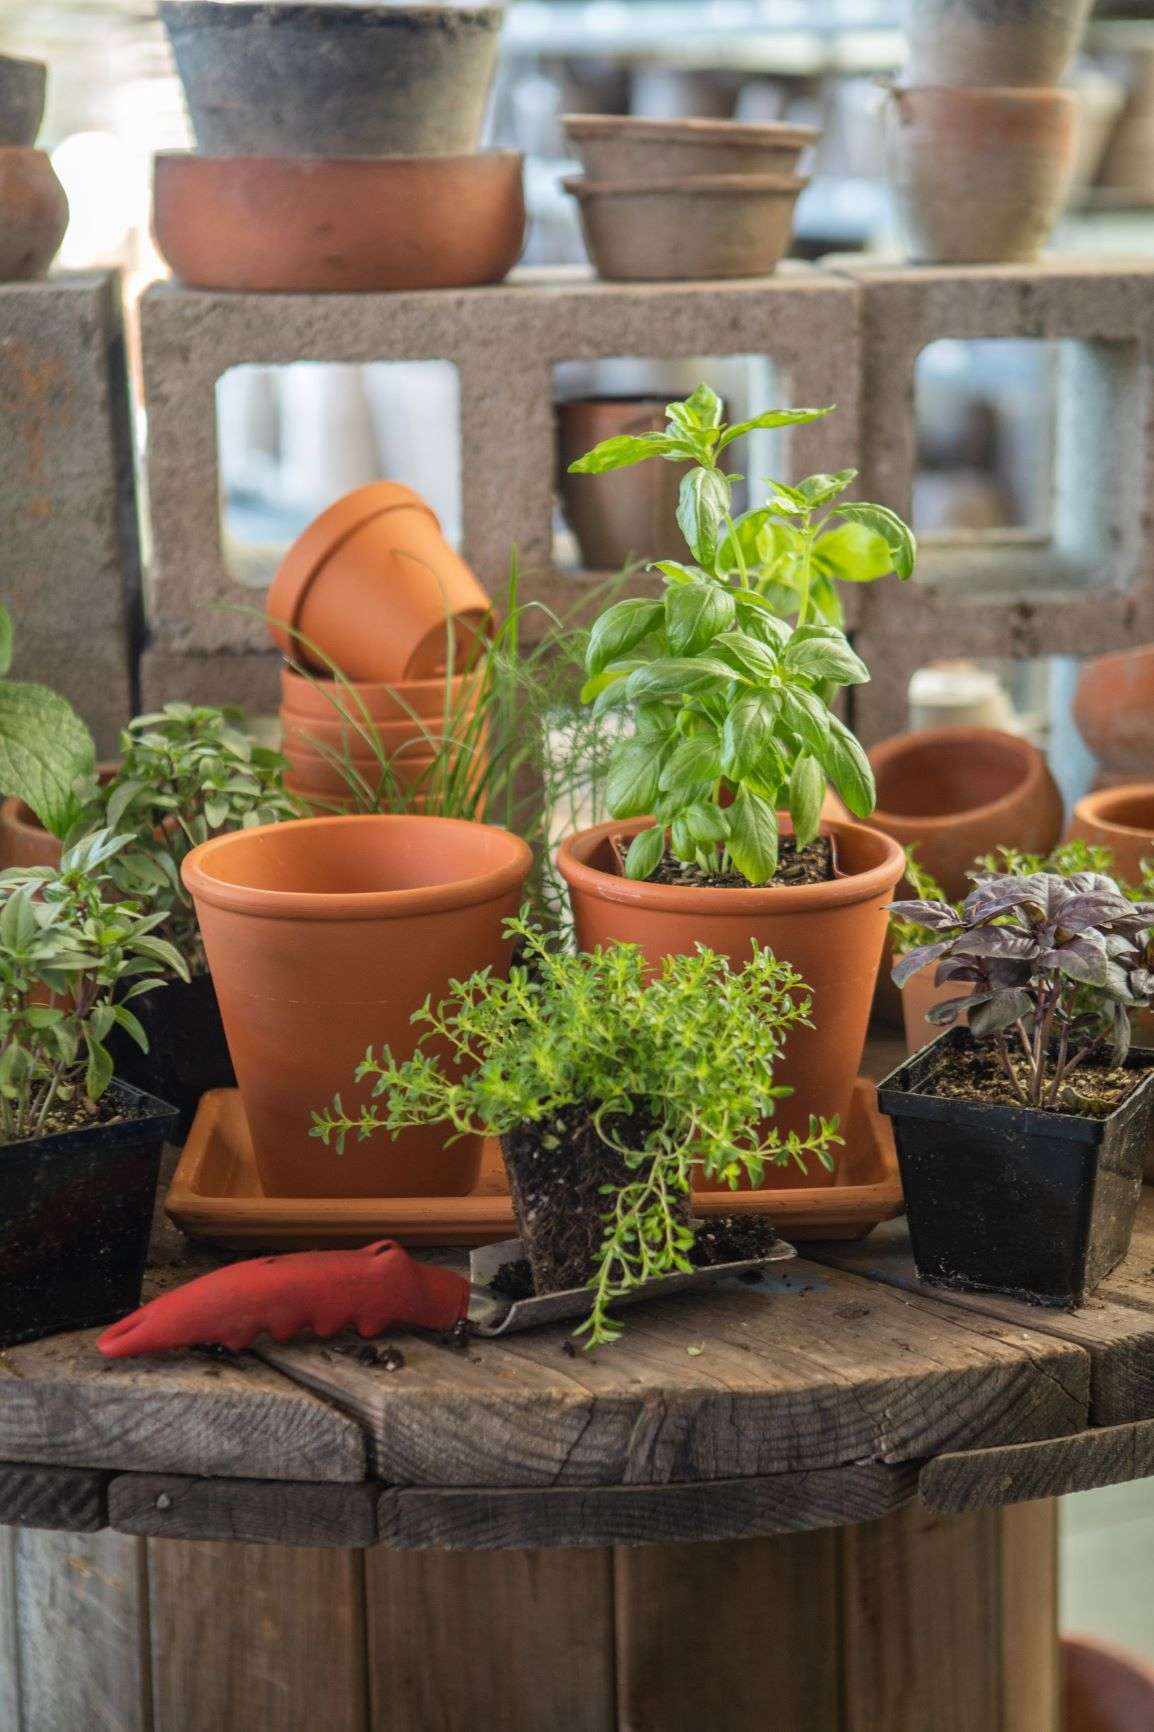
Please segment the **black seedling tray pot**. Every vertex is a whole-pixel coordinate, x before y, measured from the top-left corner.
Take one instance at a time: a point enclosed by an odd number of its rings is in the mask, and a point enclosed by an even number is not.
[[[141,1115],[131,1119],[0,1146],[0,1348],[64,1330],[76,1330],[114,1321],[138,1305],[149,1240],[162,1146],[176,1127],[178,1115],[170,1105],[116,1080],[108,1093]]]
[[[914,1260],[921,1280],[957,1289],[1001,1293],[1039,1305],[1076,1308],[1127,1253],[1141,1189],[1143,1168],[1154,1125],[1154,1071],[1105,1119],[934,1096],[931,1076],[945,1053],[973,1045],[968,1031],[952,1028],[910,1058],[879,1085],[879,1105],[893,1122]],[[1133,1049],[1126,1068],[1154,1065],[1154,1050]]]
[[[144,1054],[123,1030],[115,1029],[108,1042],[117,1076],[136,1088],[172,1104],[180,1113],[180,1123],[169,1140],[184,1143],[201,1096],[210,1089],[235,1087],[236,1081],[211,976],[205,972],[186,983],[177,979],[131,1001],[130,1008],[140,1021],[149,1040],[149,1051]]]

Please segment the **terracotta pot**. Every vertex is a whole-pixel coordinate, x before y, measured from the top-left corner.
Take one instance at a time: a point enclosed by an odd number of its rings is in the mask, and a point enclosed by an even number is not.
[[[877,804],[869,822],[905,847],[916,844],[918,860],[952,900],[965,895],[972,887],[965,875],[975,858],[999,846],[1047,854],[1061,835],[1063,812],[1061,797],[1041,751],[1022,738],[992,729],[948,728],[896,736],[875,746],[869,753],[877,784]]]
[[[941,1031],[926,1021],[926,1013],[937,1004],[962,995],[966,989],[965,985],[950,980],[939,985],[934,984],[934,969],[932,965],[911,978],[900,990],[902,1021],[908,1053],[914,1055]]]
[[[525,841],[496,827],[424,816],[353,816],[320,818],[238,832],[202,844],[184,860],[183,879],[193,895],[266,1194],[286,1196],[464,1195],[476,1181],[482,1140],[468,1137],[446,1148],[444,1128],[421,1128],[348,1146],[342,1157],[310,1137],[311,1114],[339,1093],[348,1109],[369,1099],[352,1075],[368,1047],[388,1043],[401,1058],[413,1052],[419,1032],[409,1018],[428,996],[444,997],[451,978],[463,978],[479,967],[507,968],[509,948],[501,923],[516,912],[533,856]]]
[[[393,482],[377,482],[350,492],[318,516],[289,549],[267,593],[266,615],[274,642],[303,665],[311,665],[310,643],[316,644],[352,680],[378,682],[431,678],[443,672],[449,648],[446,620],[453,626],[453,666],[464,669],[475,659],[492,603],[471,570],[446,542],[435,514],[415,491]]]
[[[578,199],[582,226],[589,255],[600,276],[610,280],[708,280],[772,274],[789,245],[795,200],[806,182],[797,176],[717,175],[668,180],[596,182],[577,177],[566,179],[562,185]]]
[[[450,740],[464,741],[471,727],[476,708],[471,708],[447,720],[438,716],[359,724],[360,731],[337,717],[298,717],[282,709],[280,713],[283,749],[288,756],[301,751],[315,754],[321,745],[333,750],[347,749],[351,757],[368,760],[374,756],[362,734],[370,730],[384,752],[389,755],[402,751],[405,756],[431,756]]]
[[[905,0],[905,30],[908,48],[907,75],[911,84],[944,86],[1051,87],[1061,84],[1083,33],[1092,0]]]
[[[45,275],[63,240],[69,218],[68,199],[46,152],[13,147],[0,149],[0,282],[36,281]]]
[[[44,62],[0,54],[0,147],[31,148],[35,143],[43,118],[46,97],[47,68]]]
[[[1141,882],[1141,862],[1147,858],[1154,858],[1154,782],[1146,781],[1091,792],[1077,802],[1068,832],[1069,838],[1106,846],[1112,850],[1115,874],[1126,883],[1135,884]]]
[[[416,156],[386,158],[205,156],[177,152],[157,154],[154,170],[154,228],[157,245],[177,277],[191,287],[242,292],[372,292],[472,286],[501,281],[516,262],[524,245],[525,217],[521,157],[515,152],[493,151],[470,155]]]
[[[885,109],[888,170],[911,260],[921,263],[1029,262],[1036,258],[1062,208],[1074,166],[1077,138],[1078,101],[1073,92],[1057,89],[953,89],[926,86],[893,90]]]
[[[1137,781],[1154,773],[1154,645],[1146,645],[1094,658],[1082,663],[1073,708],[1075,721],[1086,745],[1095,756],[1101,777],[1112,783]]]
[[[753,123],[713,119],[673,119],[597,114],[574,114],[561,117],[567,140],[580,157],[585,173],[592,181],[665,180],[702,175],[793,175],[802,150],[820,137],[818,128],[771,122]]]
[[[557,853],[557,865],[569,888],[579,946],[585,950],[616,941],[638,942],[654,965],[666,954],[690,953],[698,940],[739,963],[749,958],[754,937],[796,967],[813,991],[815,1029],[794,1029],[774,1080],[795,1090],[773,1121],[783,1129],[806,1130],[810,1114],[839,1115],[844,1126],[863,1050],[874,986],[887,926],[886,907],[905,866],[900,847],[874,829],[859,824],[823,824],[823,831],[835,838],[841,877],[828,883],[795,887],[717,889],[671,886],[628,880],[612,870],[611,834],[635,835],[649,820],[609,821],[568,838]],[[814,1162],[806,1175],[795,1167],[767,1170],[766,1190],[832,1184],[838,1179]]]
[[[1154,1668],[1143,1658],[1091,1637],[1066,1637],[1061,1641],[1063,1732],[1148,1732],[1154,1725]]]
[[[564,516],[577,541],[584,566],[593,571],[618,571],[629,561],[681,558],[685,547],[676,522],[678,491],[688,464],[647,463],[597,476],[568,474],[568,465],[605,438],[664,429],[667,424],[664,411],[667,398],[578,399],[557,404],[559,488]]]
[[[350,797],[348,784],[344,776],[323,754],[300,747],[285,746],[284,753],[286,760],[285,785],[289,792],[314,800]],[[430,752],[413,751],[396,753],[391,762],[392,773],[399,788],[414,787],[427,775],[434,760]],[[355,757],[351,752],[348,756],[349,767],[357,771],[371,786],[376,786],[382,773],[376,758],[367,753]]]
[[[430,718],[439,722],[457,715],[469,698],[465,674],[456,674],[448,681],[444,675],[424,680],[389,682],[351,682],[356,696],[350,695],[340,683],[319,674],[310,678],[286,666],[281,669],[281,713],[303,722],[309,718],[320,721],[338,720],[342,708],[359,718],[364,711],[375,722],[410,721],[415,717]]]
[[[60,862],[61,842],[43,828],[36,816],[24,802],[15,796],[9,796],[0,803],[0,871],[13,867],[55,866]]]
[[[478,145],[497,52],[503,9],[489,6],[319,4],[314,0],[234,0],[226,7],[215,0],[163,0],[158,9],[170,39],[199,149],[209,155],[244,154],[382,156],[473,151]]]

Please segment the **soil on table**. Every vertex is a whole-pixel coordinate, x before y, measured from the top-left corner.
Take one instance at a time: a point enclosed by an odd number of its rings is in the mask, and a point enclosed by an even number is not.
[[[778,1241],[776,1230],[768,1216],[713,1217],[696,1223],[695,1242],[689,1253],[689,1260],[698,1268],[708,1268],[727,1263],[750,1260],[766,1256]],[[490,1284],[490,1291],[512,1302],[534,1298],[537,1292],[529,1259],[523,1258],[502,1264]]]
[[[972,1049],[952,1050],[945,1054],[916,1092],[940,1097],[1007,1106],[1022,1106],[1022,1102],[1014,1093],[996,1051],[988,1045]],[[1080,1117],[1105,1118],[1115,1111],[1148,1075],[1154,1066],[1117,1067],[1104,1058],[1086,1060],[1068,1073],[1058,1100],[1042,1109]],[[1028,1067],[1024,1053],[1017,1054],[1010,1048],[1011,1064],[1023,1093],[1028,1096]],[[1050,1081],[1053,1077],[1052,1066],[1047,1068]]]
[[[831,843],[826,837],[819,837],[798,850],[791,836],[780,839],[778,865],[767,885],[787,887],[832,881],[836,877]],[[749,881],[736,870],[708,872],[694,863],[682,862],[668,850],[647,882],[674,885],[691,885],[696,887],[750,889]]]

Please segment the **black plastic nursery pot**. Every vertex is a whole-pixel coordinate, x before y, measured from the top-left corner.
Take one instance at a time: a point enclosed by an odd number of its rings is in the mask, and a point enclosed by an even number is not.
[[[177,979],[135,999],[130,1007],[142,1024],[150,1044],[146,1054],[121,1029],[114,1030],[108,1043],[117,1076],[141,1091],[157,1096],[179,1110],[180,1122],[169,1139],[184,1141],[201,1095],[210,1089],[235,1087],[236,1079],[224,1032],[212,977],[206,971],[186,982]]]
[[[968,1031],[952,1028],[911,1057],[878,1085],[879,1104],[893,1122],[914,1260],[921,1280],[963,1290],[1003,1293],[1035,1304],[1069,1308],[1078,1306],[1127,1253],[1141,1189],[1144,1162],[1154,1126],[1154,1069],[1108,1117],[1098,1118],[935,1096],[933,1072],[950,1050],[972,1045]],[[1154,1049],[1133,1049],[1126,1068],[1154,1067]]]
[[[56,1332],[90,1327],[115,1320],[138,1305],[151,1227],[161,1151],[177,1122],[177,1112],[167,1103],[116,1080],[108,1091],[132,1116],[119,1121],[0,1146],[0,1348]]]

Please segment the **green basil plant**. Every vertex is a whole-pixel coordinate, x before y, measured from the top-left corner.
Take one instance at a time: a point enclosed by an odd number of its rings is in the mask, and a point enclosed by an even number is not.
[[[757,429],[801,425],[822,418],[830,409],[775,410],[726,426],[718,394],[702,383],[686,401],[669,404],[667,430],[606,440],[569,467],[593,475],[654,459],[693,464],[681,481],[677,519],[694,563],[659,561],[655,566],[667,582],[662,599],[624,599],[599,616],[589,637],[583,697],[598,709],[630,712],[635,729],[614,751],[606,801],[615,818],[654,815],[657,823],[634,838],[625,861],[628,876],[642,880],[656,871],[667,845],[677,858],[711,871],[734,868],[755,886],[772,879],[778,860],[778,809],[788,807],[798,848],[816,838],[827,780],[856,817],[867,818],[876,801],[872,773],[863,748],[831,708],[839,689],[868,681],[869,672],[844,635],[837,583],[912,576],[916,554],[914,536],[900,518],[883,506],[841,500],[857,472],[812,475],[795,486],[769,480],[766,502],[735,517],[730,506],[738,475],[721,467],[721,457],[733,441]]]

